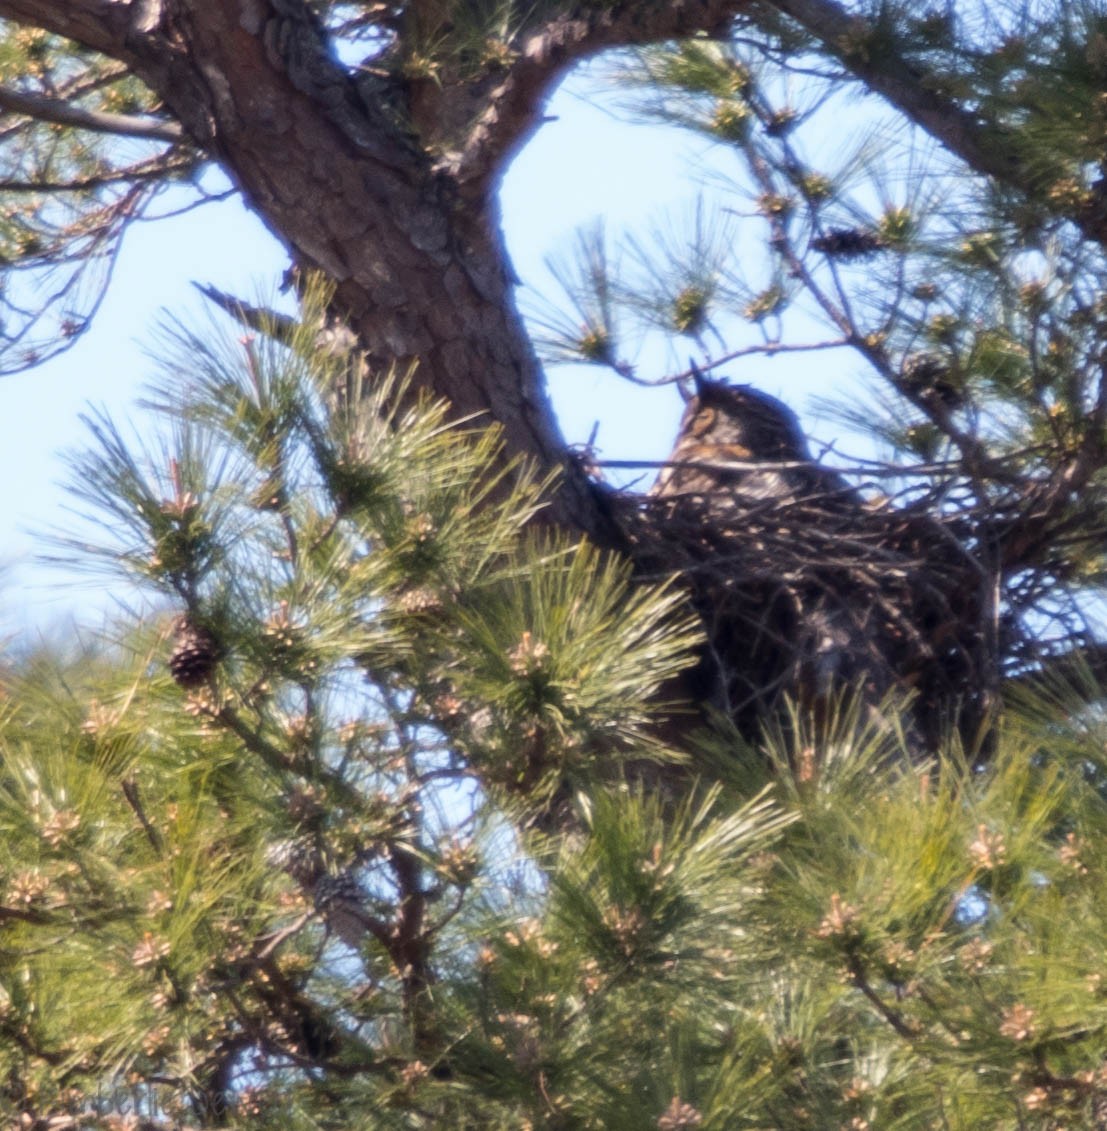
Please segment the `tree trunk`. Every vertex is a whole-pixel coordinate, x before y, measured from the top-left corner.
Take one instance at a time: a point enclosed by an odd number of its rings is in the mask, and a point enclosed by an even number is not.
[[[418,146],[399,115],[390,116],[383,100],[391,93],[376,83],[355,84],[322,52],[316,30],[294,4],[285,18],[249,16],[250,5],[193,2],[180,4],[170,23],[160,26],[150,48],[136,42],[135,70],[161,94],[198,143],[220,161],[252,207],[288,249],[298,267],[320,271],[335,284],[334,302],[366,351],[371,369],[418,363],[415,382],[450,400],[459,416],[482,415],[501,424],[510,453],[528,455],[545,472],[563,463],[565,447],[544,389],[540,369],[514,303],[510,268],[490,196],[467,202]],[[584,494],[565,499],[563,518],[588,531],[596,528]],[[166,43],[175,44],[167,60]]]
[[[438,84],[405,78],[405,66],[348,68],[336,62],[322,30],[302,0],[0,0],[0,15],[52,30],[125,62],[161,99],[197,148],[217,161],[301,268],[321,271],[334,285],[334,307],[356,335],[372,370],[416,363],[415,384],[450,400],[459,416],[485,418],[501,425],[509,455],[527,457],[541,473],[564,471],[547,519],[608,547],[633,551],[649,572],[658,562],[656,540],[674,539],[675,552],[660,559],[678,565],[689,556],[676,540],[700,537],[664,522],[642,527],[640,507],[604,497],[569,456],[545,391],[541,370],[514,303],[512,273],[499,231],[495,192],[506,158],[537,125],[546,91],[572,62],[604,47],[657,41],[700,32],[719,35],[745,5],[743,0],[688,0],[650,7],[633,0],[560,15],[540,14],[513,39],[507,57],[484,64],[477,74],[445,65]],[[870,642],[838,666],[877,699],[896,663]],[[694,570],[687,579],[707,624],[711,593],[696,592]],[[409,0],[408,15],[432,19],[431,0]],[[731,625],[727,632],[741,652],[746,627]],[[792,654],[776,665],[782,672],[803,667]],[[734,589],[756,584],[739,575],[726,578]],[[800,605],[821,607],[818,599],[804,597]],[[743,523],[727,539],[742,538]]]

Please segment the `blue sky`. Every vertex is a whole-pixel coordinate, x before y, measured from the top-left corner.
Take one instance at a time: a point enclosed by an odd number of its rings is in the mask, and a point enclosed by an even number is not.
[[[5,442],[0,447],[0,476],[10,489],[0,494],[0,522],[5,570],[0,579],[0,630],[10,634],[42,629],[78,610],[94,614],[111,603],[103,587],[89,590],[87,580],[54,575],[34,563],[40,544],[33,531],[66,523],[65,467],[60,453],[85,442],[80,417],[90,404],[104,407],[117,419],[142,419],[133,404],[155,369],[148,352],[157,320],[168,310],[178,317],[206,318],[203,302],[190,284],[199,280],[248,297],[273,290],[287,262],[277,242],[239,205],[231,201],[163,222],[138,224],[129,232],[107,297],[91,329],[71,351],[32,371],[0,380],[0,414]],[[516,270],[525,285],[549,287],[544,258],[569,242],[580,225],[602,216],[611,228],[636,226],[669,209],[689,209],[697,198],[705,162],[719,161],[707,142],[675,129],[629,125],[584,75],[572,77],[551,101],[548,123],[512,163],[500,195],[505,233]],[[598,420],[601,451],[609,458],[663,459],[678,421],[680,405],[671,389],[639,391],[597,368],[577,367],[551,371],[551,391],[564,431],[571,442],[583,442]],[[788,367],[760,362],[759,370],[739,376],[779,393]],[[790,379],[789,401],[799,391]]]

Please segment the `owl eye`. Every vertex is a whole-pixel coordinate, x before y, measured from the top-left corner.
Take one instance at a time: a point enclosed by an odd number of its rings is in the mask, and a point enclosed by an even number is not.
[[[717,417],[717,409],[710,407],[705,407],[698,412],[692,423],[690,431],[692,435],[697,437],[701,436],[715,424]]]

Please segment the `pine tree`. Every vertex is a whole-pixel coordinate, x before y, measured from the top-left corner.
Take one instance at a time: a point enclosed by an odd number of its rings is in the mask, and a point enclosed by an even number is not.
[[[341,1111],[393,1104],[424,1077],[453,1079],[454,1045],[465,1037],[451,983],[513,890],[537,902],[540,883],[520,854],[518,834],[593,782],[617,782],[622,761],[671,757],[650,735],[651,693],[685,663],[693,638],[675,590],[633,590],[625,565],[527,528],[549,491],[524,468],[498,468],[499,433],[447,426],[445,405],[427,401],[397,377],[363,390],[344,359],[318,360],[313,335],[281,347],[272,338],[207,344],[181,330],[164,384],[167,439],[132,450],[108,419],[90,421],[99,446],[75,461],[75,489],[109,541],[80,547],[89,559],[149,586],[165,604],[121,638],[104,682],[79,674],[80,689],[59,695],[36,666],[12,690],[3,789],[12,834],[4,863],[7,975],[3,1037],[8,1098],[27,1121],[111,1111],[215,1124],[270,1095],[275,1120],[288,1102],[315,1111],[314,1080],[353,1080]]]
[[[8,661],[0,733],[0,1096],[14,1127],[934,1128],[1105,1126],[1102,648],[1095,631],[1104,532],[1103,171],[1106,14],[1094,2],[934,8],[815,0],[519,9],[477,6],[0,0],[5,302],[7,364],[24,368],[82,333],[120,236],[158,189],[217,162],[291,251],[301,322],[213,295],[257,333],[244,341],[178,329],[164,346],[163,433],[134,445],[102,417],[74,480],[91,522],[83,551],[155,597],[101,652]],[[692,460],[730,485],[819,479],[838,500],[766,499],[709,536],[681,521],[673,502],[602,486],[595,453],[568,453],[549,410],[535,346],[644,382],[634,350],[653,334],[697,362],[657,379],[692,382],[782,351],[851,350],[874,382],[865,412],[841,412],[884,440],[886,456],[839,468],[771,467],[738,448]],[[494,209],[498,175],[538,122],[544,95],[574,61],[611,46],[638,113],[691,128],[741,163],[717,216],[706,201],[686,232],[588,234],[559,270],[573,312],[543,312],[533,345],[517,312]],[[778,641],[751,719],[701,678],[743,642],[742,627]],[[836,159],[825,154],[858,90],[882,95],[889,114]],[[766,592],[779,619],[752,622],[748,601]],[[832,656],[852,678],[802,679]]]
[[[774,601],[794,602],[813,639],[826,592],[843,593],[834,691],[858,687],[874,711],[888,688],[918,692],[917,753],[939,748],[928,720],[961,718],[962,740],[979,745],[1011,679],[1071,660],[1099,664],[1086,592],[1101,576],[1104,391],[1100,373],[1104,15],[1097,4],[1058,2],[937,8],[824,0],[587,8],[333,3],[131,5],[101,0],[5,0],[0,103],[12,118],[4,137],[5,366],[23,368],[81,336],[123,233],[165,184],[197,183],[214,161],[291,251],[290,285],[319,271],[333,287],[319,341],[356,343],[374,374],[397,367],[463,417],[485,412],[502,427],[505,459],[523,458],[557,479],[543,521],[635,558],[639,576],[678,570],[709,630],[720,590],[712,570],[689,568],[688,536],[593,479],[598,462],[567,450],[546,399],[536,343],[556,359],[581,358],[637,381],[635,345],[655,331],[708,374],[789,350],[850,349],[873,379],[890,453],[885,465],[854,464],[885,524],[860,521],[851,544],[876,546],[829,577],[819,570],[834,552],[780,572]],[[705,204],[688,232],[629,233],[620,274],[597,236],[584,240],[582,262],[563,268],[575,314],[546,315],[533,343],[519,317],[497,224],[495,190],[506,163],[539,124],[545,95],[574,62],[615,46],[646,113],[685,125],[746,164],[718,217]],[[809,699],[812,690],[780,673],[811,666],[810,657],[781,655],[768,662],[753,699],[779,709],[772,687]],[[882,96],[888,122],[852,143],[848,100],[859,90]],[[727,674],[682,689],[705,709],[745,716],[717,694]],[[748,565],[770,520],[718,556]],[[726,669],[740,659],[709,631],[714,656]],[[818,151],[824,137],[844,137],[837,159]],[[750,589],[751,574],[725,578],[732,589]],[[868,631],[863,613],[875,606],[881,623]],[[775,621],[750,630],[780,636]],[[830,329],[811,335],[810,315]]]
[[[74,458],[74,488],[90,521],[78,548],[91,568],[119,573],[155,598],[107,643],[74,655],[27,654],[8,665],[0,730],[0,1048],[4,1105],[14,1128],[235,1127],[864,1128],[1100,1126],[1107,1097],[1107,1009],[1101,970],[1107,804],[1102,717],[1070,680],[1012,710],[984,771],[957,755],[915,766],[895,731],[845,700],[830,725],[797,718],[755,749],[721,728],[667,748],[657,742],[658,687],[688,662],[697,639],[675,588],[634,585],[624,564],[532,528],[551,485],[497,469],[498,432],[457,425],[397,376],[365,390],[344,360],[318,355],[312,329],[290,344],[175,329],[165,350],[162,439],[128,442],[108,419],[91,419],[95,446]],[[714,768],[678,794],[648,786],[641,766],[682,760]]]
[[[501,468],[499,433],[447,423],[447,411],[393,376],[365,390],[346,359],[319,356],[310,322],[294,343],[175,332],[165,351],[163,440],[129,444],[110,421],[94,418],[95,448],[75,458],[75,489],[91,521],[80,551],[90,566],[120,572],[156,599],[107,645],[77,656],[28,655],[9,665],[0,738],[0,1055],[5,1103],[15,1127],[84,1129],[303,1126],[662,1129],[1096,1125],[1106,1100],[1107,1015],[1100,971],[1107,819],[1101,719],[1082,692],[1062,686],[1012,712],[985,771],[956,756],[915,767],[891,728],[844,701],[834,722],[809,732],[802,716],[754,750],[734,732],[700,733],[697,765],[716,770],[677,794],[648,786],[641,767],[688,757],[657,742],[658,687],[688,662],[696,639],[676,589],[634,586],[624,564],[533,529],[551,485]]]

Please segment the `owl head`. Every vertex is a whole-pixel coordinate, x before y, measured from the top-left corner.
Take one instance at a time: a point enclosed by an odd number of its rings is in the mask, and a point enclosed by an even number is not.
[[[678,435],[706,445],[725,445],[738,457],[740,449],[744,449],[744,458],[756,462],[790,462],[811,460],[810,451],[796,415],[779,400],[751,386],[745,385],[732,386],[707,378],[693,365],[695,392],[686,405]]]
[[[794,498],[797,493],[808,495],[813,487],[810,467],[750,467],[777,463],[811,465],[809,450],[796,416],[778,400],[749,386],[733,386],[707,379],[693,366],[695,391],[687,403],[669,463],[661,471],[650,492],[654,496],[688,495],[704,502],[710,499],[717,508],[734,508],[757,500]]]

